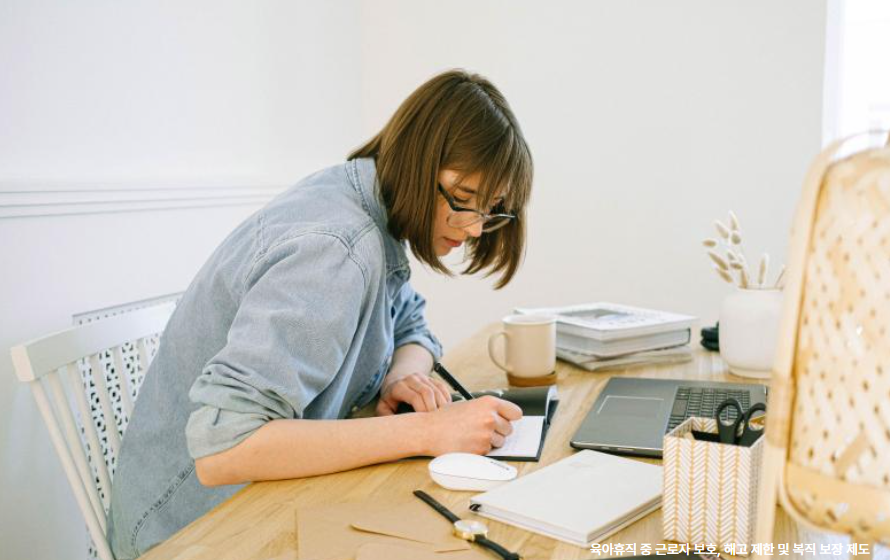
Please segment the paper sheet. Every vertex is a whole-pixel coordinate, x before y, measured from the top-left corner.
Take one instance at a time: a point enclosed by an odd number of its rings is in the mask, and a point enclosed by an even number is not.
[[[488,552],[453,535],[453,525],[446,519],[420,500],[415,498],[411,501],[391,503],[385,499],[302,507],[296,511],[297,539],[297,558],[312,560],[355,560],[359,548],[368,543],[377,543],[438,554],[444,560],[488,560],[490,556]],[[417,558],[426,558],[418,553]]]
[[[489,452],[486,456],[493,457],[536,457],[540,448],[545,418],[541,416],[527,416],[512,422],[513,432],[507,437],[504,445]]]

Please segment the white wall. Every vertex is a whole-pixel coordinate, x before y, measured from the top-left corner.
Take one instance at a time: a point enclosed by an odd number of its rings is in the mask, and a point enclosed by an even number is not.
[[[209,252],[230,229],[277,188],[334,161],[376,131],[410,90],[437,71],[458,65],[486,73],[509,96],[536,157],[537,179],[530,214],[530,241],[526,265],[511,287],[492,295],[489,282],[471,279],[446,281],[415,267],[414,282],[430,299],[430,319],[447,343],[453,343],[517,305],[541,305],[607,299],[693,312],[713,321],[724,288],[710,272],[698,240],[711,233],[710,222],[731,207],[739,214],[751,249],[782,253],[790,214],[807,161],[819,146],[824,4],[810,0],[718,3],[684,0],[669,2],[391,1],[337,2],[237,1],[147,2],[3,0],[0,11],[0,314],[0,559],[78,558],[84,529],[29,394],[14,381],[5,347],[67,325],[74,313],[183,289]]]
[[[890,74],[875,70],[885,65],[890,51],[890,3],[879,0],[856,0],[844,3],[841,18],[843,22],[840,38],[841,42],[836,85],[837,105],[836,121],[837,137],[843,137],[864,130],[890,130]]]
[[[710,269],[699,240],[714,233],[710,223],[732,208],[741,219],[750,260],[764,250],[782,261],[793,208],[807,164],[820,146],[825,3],[813,0],[728,2],[700,0],[658,1],[456,1],[441,3],[406,0],[377,0],[362,2],[363,127],[366,135],[379,128],[399,103],[419,83],[445,68],[464,67],[486,75],[504,92],[518,116],[536,159],[536,177],[529,219],[530,239],[525,266],[511,285],[493,295],[489,281],[470,279],[448,280],[415,267],[413,282],[429,299],[429,318],[448,346],[520,305],[537,306],[609,300],[692,313],[715,322],[719,303],[729,289]]]
[[[13,344],[71,325],[71,314],[183,290],[213,248],[233,227],[278,189],[323,166],[339,162],[359,141],[359,13],[355,2],[226,1],[148,2],[4,0],[0,5],[0,201],[0,403],[0,559],[44,560],[85,557],[85,528],[29,391],[14,380],[7,349]]]

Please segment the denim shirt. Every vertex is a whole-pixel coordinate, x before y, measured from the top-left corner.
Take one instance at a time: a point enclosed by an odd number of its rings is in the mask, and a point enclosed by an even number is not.
[[[443,349],[429,331],[424,316],[425,301],[408,284],[410,272],[404,246],[387,233],[387,213],[378,198],[374,159],[358,159],[319,172],[298,183],[241,224],[210,257],[184,294],[161,339],[160,347],[146,375],[124,438],[112,490],[109,538],[117,560],[136,558],[236,492],[241,486],[205,487],[195,478],[194,459],[230,449],[269,421],[282,418],[339,419],[374,399],[390,366],[394,349],[409,343],[421,344],[438,359]]]

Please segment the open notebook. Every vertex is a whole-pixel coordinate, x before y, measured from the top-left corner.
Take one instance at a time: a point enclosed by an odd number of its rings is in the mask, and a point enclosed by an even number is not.
[[[550,423],[559,402],[556,386],[543,387],[498,389],[476,392],[472,393],[475,398],[492,395],[516,404],[523,411],[523,416],[520,420],[513,422],[513,432],[506,440],[505,445],[490,452],[489,457],[505,460],[534,462],[539,461]],[[398,413],[414,411],[410,406],[403,403],[397,409]],[[452,394],[453,401],[464,400],[459,394]]]
[[[486,395],[493,395],[513,403],[522,408],[523,416],[520,420],[513,422],[513,433],[507,437],[504,445],[491,451],[487,455],[493,458],[514,461],[539,461],[551,419],[558,405],[558,394],[555,386],[547,387],[521,388],[513,388],[506,390],[485,391],[472,394],[476,397]]]

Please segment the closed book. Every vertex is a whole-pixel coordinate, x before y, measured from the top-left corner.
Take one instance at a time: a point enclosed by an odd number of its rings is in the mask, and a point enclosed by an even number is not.
[[[526,314],[545,314],[555,316],[557,321],[557,333],[570,335],[602,341],[611,341],[641,337],[668,332],[685,331],[692,328],[696,318],[692,316],[607,302],[595,302],[584,304],[560,307],[538,308],[517,308],[515,313]]]
[[[656,350],[684,345],[689,343],[691,339],[691,332],[689,329],[657,333],[629,338],[609,340],[605,341],[558,331],[556,344],[558,348],[581,354],[585,354],[600,358],[612,358],[640,352]]]
[[[480,515],[583,547],[604,539],[660,507],[662,490],[662,467],[653,464],[589,450],[584,450],[471,499],[471,508]]]
[[[574,352],[560,348],[555,349],[558,358],[590,371],[596,371],[619,368],[627,368],[642,365],[652,365],[671,364],[687,362],[692,360],[692,349],[687,345],[670,348],[641,352],[609,358],[602,358],[581,353]]]

